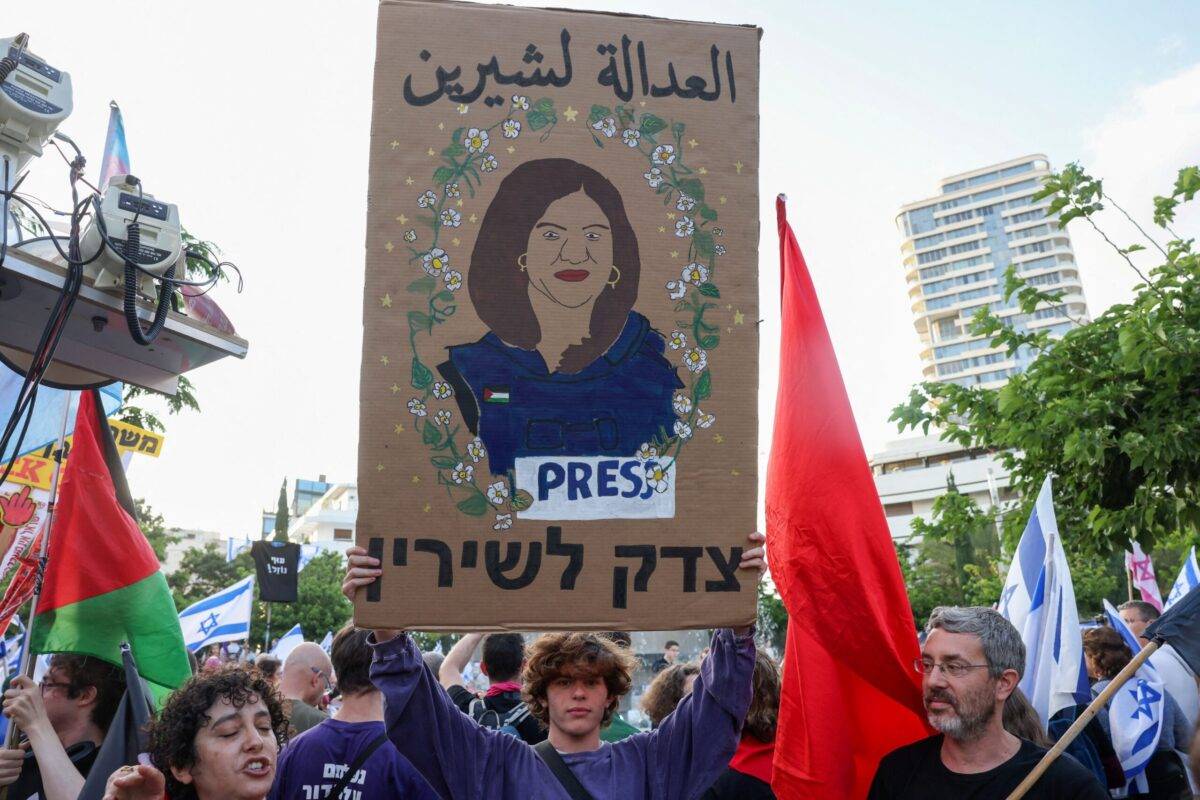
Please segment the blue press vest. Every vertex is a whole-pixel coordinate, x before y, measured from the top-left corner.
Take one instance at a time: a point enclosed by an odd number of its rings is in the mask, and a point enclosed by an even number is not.
[[[675,417],[672,405],[673,393],[684,386],[664,355],[665,341],[642,315],[631,311],[620,336],[604,354],[575,374],[550,373],[542,356],[535,350],[523,350],[506,344],[491,332],[475,343],[449,347],[449,364],[469,388],[478,410],[478,434],[487,450],[492,473],[501,475],[513,468],[517,456],[573,456],[596,455],[633,456],[642,443],[671,436]],[[460,396],[460,408],[469,407],[471,399]]]

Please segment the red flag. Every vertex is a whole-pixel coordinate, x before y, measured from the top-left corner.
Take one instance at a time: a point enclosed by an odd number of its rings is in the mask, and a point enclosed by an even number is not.
[[[771,573],[790,616],[772,788],[780,798],[864,798],[882,755],[927,735],[919,674],[911,665],[920,653],[904,583],[810,275],[786,216],[782,195],[777,201],[782,277],[781,363],[774,432],[767,477],[766,516]]]

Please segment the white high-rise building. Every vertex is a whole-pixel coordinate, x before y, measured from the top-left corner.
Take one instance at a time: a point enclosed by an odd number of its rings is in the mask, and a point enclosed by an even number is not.
[[[971,318],[981,306],[988,306],[1018,330],[1048,329],[1056,339],[1087,319],[1087,307],[1069,235],[1057,227],[1057,215],[1046,215],[1049,200],[1032,200],[1050,170],[1046,156],[1034,154],[944,178],[939,195],[902,206],[896,222],[903,238],[901,252],[915,324],[921,343],[924,380],[996,387],[1027,366],[1036,355],[1023,349],[1010,358],[1003,349],[990,347],[990,337],[976,337],[968,331]],[[1045,304],[1031,314],[1022,314],[1016,306],[1016,297],[1004,302],[1004,273],[1011,263],[1026,282],[1045,290],[1060,290],[1065,293],[1059,303]]]

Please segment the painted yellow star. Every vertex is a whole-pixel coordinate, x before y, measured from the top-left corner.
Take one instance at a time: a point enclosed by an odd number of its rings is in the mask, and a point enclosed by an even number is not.
[[[456,206],[459,208],[463,208],[463,201],[460,197],[456,202]]]
[[[459,246],[461,243],[461,241],[459,237],[454,237],[452,240],[452,244],[455,246]]]
[[[516,148],[514,146],[510,145],[506,148],[506,150],[510,155],[514,153]]]
[[[419,484],[421,480],[419,475],[413,475],[411,479],[411,483],[415,484]]]
[[[408,219],[403,213],[395,218],[397,222],[403,225],[407,224]]]
[[[646,103],[646,101],[642,100],[643,101],[639,101],[639,105],[642,107],[645,107]]]
[[[389,365],[390,361],[389,357],[385,355],[384,355],[380,357],[380,362],[385,366]]]
[[[702,166],[698,168],[698,173],[702,175],[704,175],[708,174],[708,172],[706,168]]]
[[[731,334],[732,332],[732,327],[728,327],[727,325],[726,331]]]
[[[563,111],[563,115],[565,119],[570,122],[575,122],[579,112],[570,106],[569,106]]]
[[[406,185],[410,186],[414,184],[414,180],[411,176],[407,176],[404,181]]]
[[[731,311],[733,308],[731,304],[727,304],[726,306],[726,310]]]
[[[734,163],[735,169],[739,175],[742,171],[744,165],[740,160]]]
[[[694,148],[698,146],[698,142],[693,138],[687,141],[690,147]]]
[[[377,471],[382,472],[385,468],[384,464],[381,463],[376,466]]]
[[[392,140],[390,144],[391,149],[395,149],[400,146],[400,142],[397,140]]]
[[[437,126],[439,131],[444,130],[444,123],[440,122],[439,122]]]
[[[725,204],[727,201],[727,197],[723,195],[719,197],[719,200],[720,204]]]
[[[724,442],[724,438],[722,434],[718,433],[713,435],[713,439],[715,443],[720,444]]]
[[[669,256],[673,259],[677,258],[679,254],[678,251],[674,250],[670,252]]]
[[[385,249],[390,253],[394,250],[394,245],[391,241],[387,241],[385,245]]]
[[[740,475],[740,472],[736,469],[732,469],[730,474],[735,477]]]
[[[468,113],[469,107],[468,105],[460,103],[457,107],[457,110],[460,115],[464,115]]]
[[[665,226],[659,226],[658,228],[658,232],[663,233],[667,232]]]
[[[431,157],[436,155],[436,151],[432,148],[428,148],[427,151],[427,155]]]
[[[477,215],[473,213],[468,219],[469,223],[473,223],[477,222]]]
[[[668,220],[675,220],[676,216],[675,212],[667,212],[666,216]]]
[[[398,434],[402,433],[405,429],[403,424],[398,423],[394,427],[394,433]]]
[[[398,384],[394,384],[390,387],[392,393],[395,394],[403,390]]]
[[[381,306],[385,308],[392,308],[392,298],[390,297],[390,293],[385,293],[385,295],[380,298]]]
[[[739,310],[734,313],[734,324],[739,325],[744,324],[744,313]]]
[[[431,511],[431,504],[427,503],[426,503],[423,508],[423,512],[427,513]]]

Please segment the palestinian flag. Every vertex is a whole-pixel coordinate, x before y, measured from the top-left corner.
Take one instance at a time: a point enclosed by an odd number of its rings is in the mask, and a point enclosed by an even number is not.
[[[50,537],[49,554],[42,594],[31,625],[32,653],[72,652],[97,657],[121,668],[123,662],[120,644],[128,642],[140,673],[158,696],[177,687],[191,675],[174,601],[152,547],[139,529],[120,458],[95,389],[81,395],[71,451],[61,481]]]

